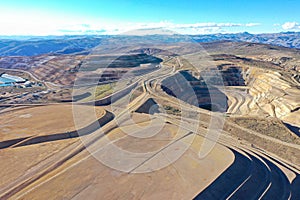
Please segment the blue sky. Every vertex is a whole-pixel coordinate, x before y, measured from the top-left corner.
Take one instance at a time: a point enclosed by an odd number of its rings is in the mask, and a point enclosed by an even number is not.
[[[9,1],[0,0],[0,35],[47,35],[99,33],[100,34],[116,34],[133,29],[142,28],[166,28],[181,33],[197,34],[241,32],[247,31],[251,33],[276,32],[287,31],[300,31],[300,0],[287,0],[283,1],[273,0],[232,0],[228,1],[214,0],[192,0],[188,1],[176,0],[153,0],[149,1],[135,0],[115,0],[111,1],[101,0],[45,0],[15,0]]]

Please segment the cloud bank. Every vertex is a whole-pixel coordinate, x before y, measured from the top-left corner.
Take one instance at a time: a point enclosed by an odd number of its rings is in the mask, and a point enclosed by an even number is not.
[[[237,23],[216,23],[212,22],[204,23],[179,24],[164,21],[156,23],[126,23],[108,24],[104,23],[100,24],[81,24],[73,25],[68,27],[64,27],[64,29],[57,30],[66,34],[120,34],[139,29],[167,29],[175,33],[184,34],[206,34],[217,33],[230,32],[229,28],[242,28],[258,26],[261,24],[257,23],[249,23],[245,24]]]
[[[300,24],[297,22],[287,22],[283,24],[282,23],[282,28],[285,30],[300,30]]]
[[[176,23],[169,21],[152,22],[148,23],[144,22],[139,23],[137,22],[129,22],[117,21],[117,22],[101,19],[88,19],[67,17],[67,16],[62,19],[61,16],[50,15],[46,13],[32,13],[28,11],[23,11],[19,13],[12,13],[8,11],[0,12],[0,35],[42,35],[40,36],[49,35],[76,35],[93,34],[106,35],[121,34],[130,31],[140,29],[166,29],[181,34],[203,34],[224,33],[250,31],[252,27],[261,25],[258,23],[217,23],[213,22],[191,23]]]
[[[103,20],[89,20],[66,18],[63,20],[57,16],[49,16],[42,13],[38,17],[34,14],[28,13],[18,15],[14,13],[0,13],[0,35],[70,35],[70,34],[74,35],[93,34],[108,35],[121,34],[130,31],[140,29],[166,29],[181,34],[203,34],[224,33],[248,31],[252,27],[261,25],[258,23],[217,23],[213,22],[191,23],[175,23],[168,21],[152,22],[148,23],[142,22],[141,23],[135,22],[115,22]]]

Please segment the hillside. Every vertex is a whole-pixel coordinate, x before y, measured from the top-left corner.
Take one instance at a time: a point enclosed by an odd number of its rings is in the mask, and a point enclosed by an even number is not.
[[[33,56],[43,54],[88,54],[94,46],[100,45],[102,40],[109,38],[121,40],[126,43],[129,38],[141,41],[140,36],[131,36],[113,35],[109,36],[103,35],[85,35],[81,36],[58,36],[36,37],[31,36],[17,37],[0,36],[0,56]],[[291,48],[300,48],[300,32],[289,32],[266,34],[251,34],[247,32],[243,32],[245,33],[228,34],[193,35],[186,36],[178,35],[149,35],[142,37],[146,41],[164,41],[165,43],[186,42],[196,42],[203,43],[221,41],[244,42],[266,44]]]

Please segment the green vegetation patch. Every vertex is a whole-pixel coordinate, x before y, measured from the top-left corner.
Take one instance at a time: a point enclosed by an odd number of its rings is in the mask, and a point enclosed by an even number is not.
[[[88,97],[85,99],[83,100],[86,101],[98,100],[105,97],[113,93],[114,91],[115,85],[116,87],[116,83],[108,83],[110,84],[105,84],[96,86],[96,88],[94,87],[89,90],[92,95]]]
[[[178,109],[174,107],[168,105],[164,105],[163,107],[167,114],[178,115],[176,116],[181,115],[181,110]]]

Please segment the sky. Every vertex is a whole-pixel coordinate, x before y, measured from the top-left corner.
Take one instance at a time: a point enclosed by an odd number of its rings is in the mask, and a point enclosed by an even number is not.
[[[288,31],[300,31],[300,0],[229,0],[225,1],[217,0],[121,0],[8,0],[0,0],[0,35],[51,35],[104,34],[120,34],[137,29],[142,29],[161,28],[173,31],[182,34],[203,34],[247,32],[252,33],[270,33]]]

